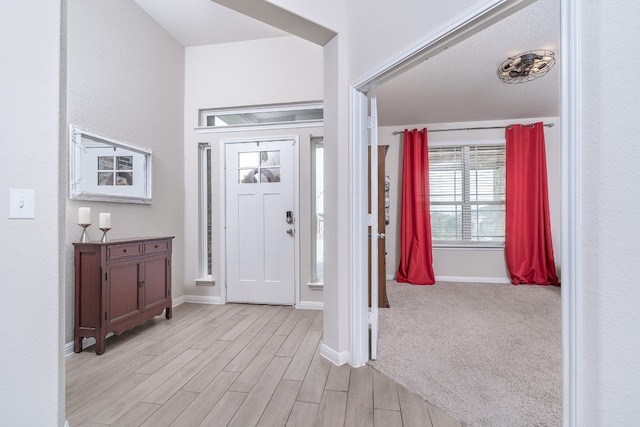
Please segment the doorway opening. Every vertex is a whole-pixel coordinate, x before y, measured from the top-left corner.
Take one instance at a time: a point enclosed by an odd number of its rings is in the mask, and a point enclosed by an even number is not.
[[[350,197],[353,202],[350,218],[351,239],[350,250],[354,264],[352,271],[352,324],[351,365],[360,366],[367,362],[369,351],[368,329],[369,321],[367,284],[366,227],[361,213],[366,207],[367,200],[360,195],[366,194],[366,169],[368,95],[378,86],[427,58],[440,53],[452,45],[524,7],[531,2],[515,2],[505,6],[496,0],[482,10],[473,10],[438,34],[431,35],[409,51],[375,69],[353,84],[351,90],[351,179]],[[579,250],[580,224],[580,177],[573,171],[580,170],[579,139],[580,119],[571,108],[579,99],[580,82],[577,55],[578,37],[577,33],[578,23],[575,0],[561,0],[562,75],[561,80],[562,154],[562,242],[563,286],[562,290],[563,414],[563,425],[576,425],[579,412],[579,377],[581,357],[579,347],[581,333],[580,311],[579,307],[580,295],[578,284],[581,259]]]

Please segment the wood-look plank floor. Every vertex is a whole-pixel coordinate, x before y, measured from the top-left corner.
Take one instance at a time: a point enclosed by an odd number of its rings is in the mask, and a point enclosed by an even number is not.
[[[459,423],[392,380],[368,367],[334,366],[318,354],[322,333],[322,312],[272,306],[246,305],[211,305],[183,304],[175,309],[171,321],[161,316],[122,335],[109,338],[104,355],[96,356],[92,346],[66,359],[66,417],[71,427],[88,426],[237,426],[241,427],[258,426],[379,426],[462,427]]]

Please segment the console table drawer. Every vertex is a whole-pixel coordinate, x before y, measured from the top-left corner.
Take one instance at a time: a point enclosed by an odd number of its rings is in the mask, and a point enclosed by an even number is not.
[[[158,240],[160,241],[145,242],[144,245],[144,252],[145,254],[149,254],[157,252],[165,252],[169,250],[169,241],[165,240]]]
[[[133,256],[142,254],[142,248],[141,244],[138,243],[134,244],[128,244],[114,245],[109,247],[107,253],[107,259],[111,260],[120,258]]]

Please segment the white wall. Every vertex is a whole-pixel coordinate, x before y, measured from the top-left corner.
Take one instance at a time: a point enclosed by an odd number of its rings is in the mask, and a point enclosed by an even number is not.
[[[183,278],[185,285],[185,294],[201,301],[220,302],[222,281],[223,256],[221,242],[224,235],[219,221],[224,212],[224,196],[220,190],[220,139],[238,138],[244,135],[300,135],[300,189],[301,249],[300,295],[303,301],[318,302],[322,300],[322,292],[310,291],[306,284],[310,281],[310,252],[309,207],[306,196],[310,193],[309,168],[309,134],[322,134],[322,128],[235,133],[231,132],[223,133],[197,134],[194,129],[199,126],[199,110],[209,108],[224,108],[240,106],[322,100],[322,48],[296,37],[280,37],[269,39],[187,48],[185,58],[185,106],[184,110],[185,208],[185,266]],[[198,146],[202,141],[212,145],[213,185],[213,205],[218,208],[213,211],[213,272],[214,286],[197,286],[194,281],[202,276],[199,264],[200,257],[199,206],[199,179]]]
[[[99,212],[112,212],[112,230],[108,233],[111,239],[150,236],[175,236],[173,243],[172,280],[174,300],[182,295],[184,239],[183,234],[183,158],[184,48],[131,0],[96,1],[68,0],[68,109],[67,122],[96,133],[135,145],[151,148],[153,152],[153,204],[147,205],[66,200],[65,282],[66,294],[66,341],[71,343],[73,334],[73,243],[80,238],[80,229],[77,225],[77,207],[91,206],[93,223],[97,224]],[[95,224],[88,229],[91,240],[97,240],[101,235]],[[66,174],[61,173],[62,179],[67,180]]]
[[[325,154],[325,245],[323,345],[335,352],[339,361],[347,362],[351,356],[350,351],[352,337],[350,328],[351,324],[352,285],[351,277],[354,261],[351,257],[349,237],[351,233],[349,212],[350,208],[350,158],[352,154],[349,147],[349,83],[348,69],[349,65],[348,34],[344,32],[336,37],[324,47],[325,67]]]
[[[198,109],[209,108],[218,108],[315,100],[322,100],[322,49],[318,46],[293,36],[286,36],[259,40],[203,46],[187,47],[185,55],[185,126],[187,132],[192,132],[198,125]]]
[[[61,303],[59,230],[61,226],[59,210],[58,174],[60,115],[60,78],[61,2],[48,0],[0,2],[0,151],[0,233],[2,240],[0,247],[0,300],[3,304],[0,317],[3,328],[0,352],[0,411],[3,425],[20,425],[47,426],[62,425],[64,418],[64,379],[62,323],[64,307]],[[35,219],[8,219],[9,188],[35,189]]]
[[[636,1],[617,1],[615,7],[589,2],[578,2],[583,18],[580,63],[583,73],[581,106],[576,106],[576,112],[582,115],[583,125],[581,131],[582,147],[582,264],[581,275],[583,331],[582,354],[584,364],[582,370],[584,401],[582,406],[583,426],[635,426],[640,418],[640,400],[638,396],[640,377],[638,358],[640,351],[640,288],[637,283],[640,272],[640,247],[636,238],[640,235],[640,224],[637,213],[640,208],[640,168],[640,149],[638,145],[638,118],[640,114],[640,86],[634,73],[620,72],[620,58],[625,58],[624,68],[632,70],[640,68],[640,58],[636,55],[639,32],[637,23],[638,7]]]
[[[325,201],[325,307],[323,343],[343,360],[348,357],[352,338],[350,334],[351,320],[351,277],[354,261],[350,257],[349,239],[350,203],[349,193],[350,175],[349,158],[354,154],[350,152],[349,85],[361,78],[363,74],[406,49],[417,40],[426,36],[476,2],[471,0],[441,3],[416,1],[406,2],[378,2],[374,4],[365,0],[344,2],[347,19],[345,29],[325,46],[325,160],[326,164]],[[308,18],[330,27],[324,14],[319,13]],[[310,13],[311,8],[301,4],[293,12]],[[293,9],[295,5],[287,1],[287,6]]]
[[[561,169],[561,133],[560,118],[555,118],[529,118],[517,120],[506,120],[479,122],[466,122],[413,125],[409,126],[381,127],[378,134],[380,144],[389,146],[385,165],[387,174],[391,178],[390,205],[391,220],[387,228],[387,275],[395,275],[399,261],[399,209],[401,201],[401,183],[403,136],[391,134],[406,129],[421,129],[425,127],[430,130],[457,128],[503,126],[515,123],[532,123],[541,121],[545,123],[554,123],[553,127],[545,129],[550,213],[554,253],[556,265],[556,272],[560,273],[561,257]],[[470,250],[439,248],[433,248],[433,266],[437,280],[456,278],[469,281],[495,281],[510,282],[503,250]],[[504,130],[500,129],[484,130],[440,132],[429,132],[429,142],[446,141],[467,141],[487,139],[504,139]]]

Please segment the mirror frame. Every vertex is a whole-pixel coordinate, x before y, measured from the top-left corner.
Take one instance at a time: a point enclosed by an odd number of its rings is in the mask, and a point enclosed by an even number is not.
[[[152,204],[152,149],[140,147],[90,132],[70,123],[69,136],[70,195],[71,200],[101,201],[125,203]],[[84,183],[89,182],[89,177],[83,176],[84,165],[87,160],[85,146],[83,142],[84,139],[122,149],[143,155],[143,166],[144,182],[141,189],[133,195],[117,194],[108,191],[109,186],[103,191],[89,191]]]

